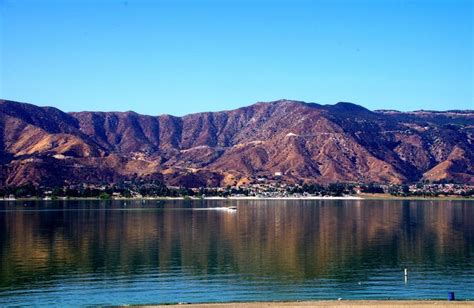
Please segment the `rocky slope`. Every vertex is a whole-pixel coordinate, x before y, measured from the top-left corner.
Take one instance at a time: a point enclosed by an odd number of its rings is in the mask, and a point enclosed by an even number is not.
[[[339,181],[392,183],[448,180],[474,184],[474,111],[449,111],[443,112],[419,111],[406,113],[388,110],[372,111],[350,103],[338,103],[334,105],[323,105],[285,100],[267,103],[260,103],[230,111],[201,113],[178,117],[168,115],[154,116],[141,115],[133,112],[89,112],[65,113],[55,108],[0,100],[0,185],[19,185],[31,183],[49,186],[71,183],[109,183],[135,178],[162,180],[169,185],[202,186],[213,186],[249,183],[259,177],[272,178],[277,171],[282,173],[280,180],[292,183],[301,181],[327,183]]]

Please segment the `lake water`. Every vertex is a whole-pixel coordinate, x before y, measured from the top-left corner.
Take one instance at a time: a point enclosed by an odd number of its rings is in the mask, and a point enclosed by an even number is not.
[[[474,201],[379,201],[373,200],[273,201],[126,201],[116,201],[0,202],[0,306],[21,305],[63,306],[167,303],[335,299],[447,299],[447,291],[453,291],[460,300],[474,299]],[[218,209],[236,204],[237,211]],[[408,268],[408,276],[405,282],[404,268]]]

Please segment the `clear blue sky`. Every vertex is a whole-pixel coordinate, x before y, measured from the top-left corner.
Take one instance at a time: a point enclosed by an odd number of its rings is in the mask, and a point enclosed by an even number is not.
[[[201,111],[214,111],[235,108],[257,102],[285,98],[328,104],[340,101],[350,101],[372,109],[474,109],[473,80],[473,1],[450,0],[388,1],[345,1],[255,0],[187,1],[179,0],[157,1],[82,1],[0,0],[1,36],[0,97],[42,105],[51,105],[67,111],[91,110],[116,111],[132,110],[146,114],[168,113],[178,115]]]

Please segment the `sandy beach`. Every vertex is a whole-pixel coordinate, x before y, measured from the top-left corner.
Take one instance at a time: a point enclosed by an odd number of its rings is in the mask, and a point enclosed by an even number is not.
[[[195,304],[187,304],[171,305],[174,307],[199,308],[247,308],[270,307],[283,307],[288,308],[295,307],[339,307],[337,308],[346,307],[391,307],[395,308],[400,307],[415,307],[419,308],[432,307],[450,307],[454,306],[459,307],[474,307],[474,301],[434,301],[428,300],[424,301],[414,300],[403,300],[399,301],[381,300],[355,300],[353,301],[313,301],[291,302],[265,302],[243,303],[229,303]],[[170,307],[170,305],[149,305],[151,306],[140,306],[149,308],[156,307]]]

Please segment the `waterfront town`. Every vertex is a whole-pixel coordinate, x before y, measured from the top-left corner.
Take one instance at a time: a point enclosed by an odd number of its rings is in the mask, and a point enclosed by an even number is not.
[[[368,184],[352,183],[331,183],[326,185],[316,184],[290,184],[278,182],[260,180],[253,183],[238,186],[190,188],[166,186],[159,182],[124,181],[120,183],[108,185],[98,185],[86,184],[61,187],[36,187],[32,185],[27,185],[19,187],[9,187],[0,189],[0,200],[12,200],[28,198],[49,200],[75,198],[126,199],[131,198],[135,199],[146,198],[188,198],[192,199],[211,198],[249,198],[298,198],[321,197],[375,197],[379,196],[432,198],[437,197],[451,197],[474,198],[474,185],[453,183],[419,183],[398,185],[390,184],[380,184],[372,183]]]

